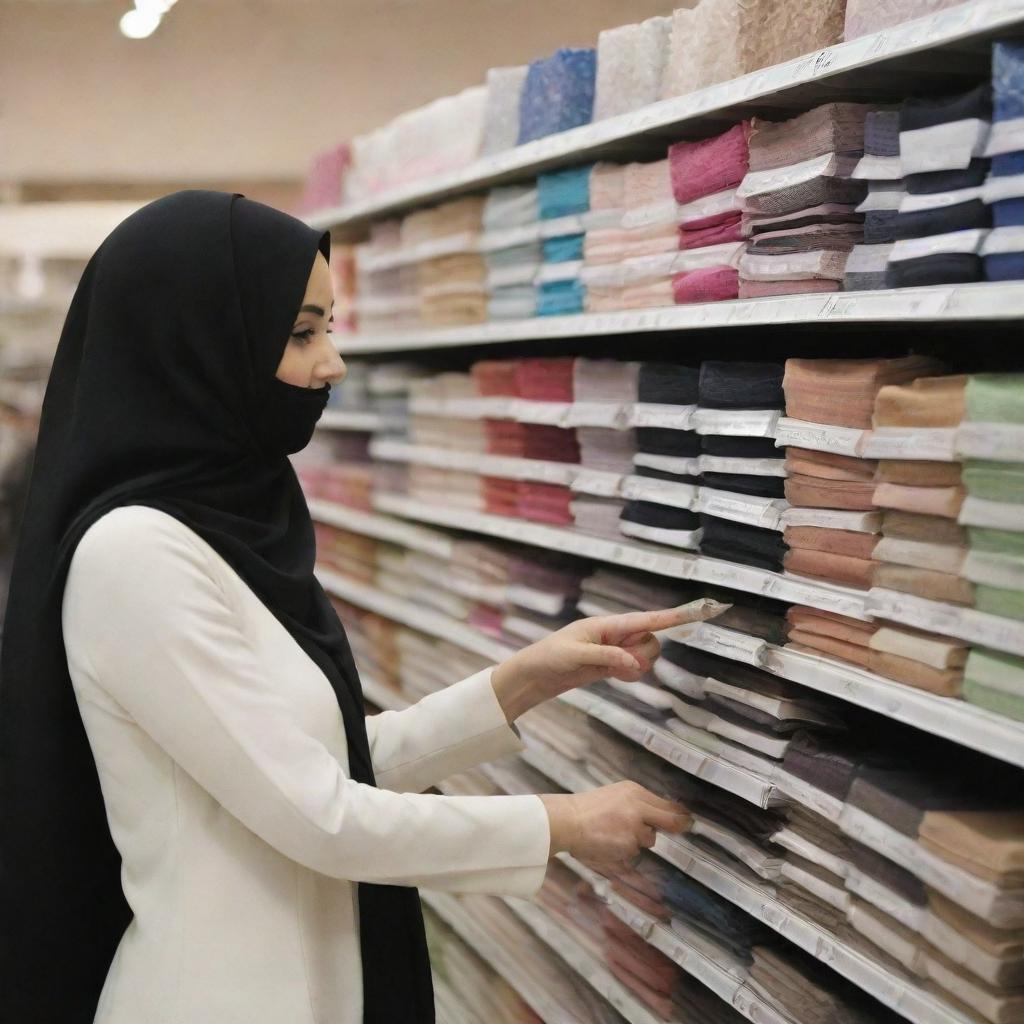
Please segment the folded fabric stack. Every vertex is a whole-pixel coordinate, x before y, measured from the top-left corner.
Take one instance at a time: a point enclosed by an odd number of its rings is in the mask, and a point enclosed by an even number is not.
[[[672,254],[678,247],[676,211],[672,193],[669,162],[667,158],[649,163],[630,163],[625,169],[624,211],[622,219],[625,245],[621,270],[623,308],[632,309],[673,304],[669,266]]]
[[[900,141],[901,163],[907,194],[901,202],[895,225],[896,241],[890,254],[886,280],[889,287],[969,282],[983,280],[982,250],[992,219],[992,211],[984,201],[982,188],[991,163],[984,155],[992,115],[991,86],[987,83],[961,95],[936,99],[907,99],[900,110]]]
[[[993,94],[993,121],[985,156],[991,157],[991,171],[983,187],[982,195],[992,212],[994,227],[985,239],[982,250],[985,278],[991,281],[1024,279],[1024,44],[1011,42],[996,42],[993,46],[992,84]]]
[[[784,562],[787,571],[867,590],[872,584],[873,558],[881,527],[874,500],[876,461],[855,456],[792,446],[787,451],[788,478],[784,489],[790,504],[784,538],[789,549]],[[783,384],[787,417],[808,423],[814,433],[842,435],[844,430],[865,430],[871,428],[876,396],[885,385],[901,383],[942,369],[936,361],[915,355],[906,358],[849,360],[787,359]]]
[[[589,209],[589,188],[592,165],[586,165],[540,175],[538,179],[538,199],[541,228],[543,263],[535,278],[537,285],[537,315],[560,315],[583,312],[586,291],[580,279],[583,256],[584,229],[580,216]]]
[[[314,523],[314,530],[316,542],[317,562],[336,572],[365,583],[373,583],[377,561],[378,542],[372,538],[346,531],[320,523]]]
[[[868,112],[865,117],[864,155],[853,170],[853,178],[867,181],[868,193],[855,210],[864,216],[863,243],[856,245],[848,257],[843,282],[844,290],[874,290],[886,287],[886,267],[895,237],[895,224],[900,205],[905,195],[900,158],[898,110],[883,109]]]
[[[416,288],[416,267],[409,264],[376,269],[375,261],[395,257],[401,250],[401,221],[397,219],[371,222],[369,241],[356,247],[356,284],[355,311],[360,330],[366,332],[377,330],[394,330],[418,326],[419,322],[419,301]]]
[[[470,373],[475,382],[479,395],[485,397],[518,397],[517,372],[518,362],[514,360],[479,360],[472,365]]]
[[[592,119],[596,68],[596,53],[594,49],[574,49],[564,48],[556,51],[552,56],[531,62],[520,97],[518,145],[589,123]]]
[[[639,363],[579,358],[574,361],[573,378],[574,399],[581,410],[600,412],[602,407],[609,408],[613,414],[631,406],[637,395]],[[633,430],[598,426],[581,426],[576,429],[581,455],[581,463],[585,468],[623,475],[631,472],[637,445]]]
[[[344,142],[316,154],[311,161],[304,185],[302,196],[296,208],[304,213],[312,213],[335,206],[343,201],[345,176],[351,163],[351,147],[348,142]],[[332,251],[332,263],[335,255]]]
[[[669,148],[670,177],[679,228],[679,255],[673,265],[672,290],[675,303],[714,301],[736,297],[738,293],[737,263],[743,250],[741,216],[736,190],[749,168],[748,138],[750,127],[748,122],[742,122],[722,134],[702,141],[677,143]]]
[[[840,42],[843,36],[846,0],[824,0],[811,4],[803,3],[798,0],[750,0],[742,4],[739,28],[739,51],[742,73],[747,73],[788,61],[803,54],[828,47]]]
[[[838,290],[850,251],[863,237],[863,216],[855,210],[866,194],[866,184],[852,176],[863,153],[866,105],[830,102],[780,124],[754,120],[750,138],[750,167],[737,192],[747,213],[746,228],[751,237],[740,263],[740,297]]]
[[[529,318],[536,313],[536,297],[533,282],[542,260],[540,240],[532,234],[539,216],[537,186],[507,186],[492,189],[488,194],[483,215],[484,234],[481,240],[485,255],[489,319]]]
[[[487,435],[483,421],[414,412],[409,418],[409,437],[412,442],[423,446],[481,453],[487,451]],[[426,400],[444,403],[480,398],[477,383],[469,373],[449,372],[411,382],[409,391],[411,402],[415,405]]]
[[[778,528],[755,525],[762,517],[762,512],[783,497],[786,471],[783,453],[774,443],[774,425],[785,404],[782,386],[783,366],[774,363],[705,361],[700,367],[698,412],[701,448],[700,462],[702,479],[701,504],[701,554],[773,570],[781,569],[785,546]]]
[[[621,26],[600,32],[597,47],[597,62],[593,120],[597,121],[631,111],[655,102],[660,98],[661,81],[668,50],[668,40],[671,23],[670,17],[652,17],[640,23]]]
[[[621,309],[623,288],[619,265],[625,254],[626,232],[621,223],[624,212],[626,166],[602,162],[593,166],[589,185],[590,205],[584,242],[584,265],[581,276],[586,286],[585,308],[589,313]]]
[[[447,326],[484,322],[487,317],[486,269],[483,257],[478,250],[479,237],[483,229],[484,198],[472,196],[458,199],[427,210],[417,211],[403,219],[401,231],[403,248],[423,247],[451,238],[464,239],[464,245],[453,252],[424,259],[417,263],[417,285],[420,302],[420,319],[425,326]]]
[[[742,74],[739,50],[739,29],[742,7],[734,0],[700,0],[694,7],[677,9],[673,13],[669,41],[669,51],[663,76],[661,97],[665,99],[685,95],[700,89],[735,78]]]
[[[525,358],[513,361],[515,372],[515,391],[511,392],[526,400],[571,403],[574,399],[574,389],[576,377],[576,361],[571,358]]]
[[[487,96],[485,105],[481,155],[489,155],[516,147],[519,134],[520,103],[529,68],[522,66],[488,68],[486,79]]]

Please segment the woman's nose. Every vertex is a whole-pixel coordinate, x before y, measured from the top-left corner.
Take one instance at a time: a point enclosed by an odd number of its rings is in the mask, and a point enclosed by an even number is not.
[[[347,374],[347,367],[339,355],[335,352],[331,357],[319,363],[316,369],[316,376],[318,380],[334,384],[342,383]]]

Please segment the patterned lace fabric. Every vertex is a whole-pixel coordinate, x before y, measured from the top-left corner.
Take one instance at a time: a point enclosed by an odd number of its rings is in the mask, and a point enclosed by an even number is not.
[[[513,148],[516,144],[519,131],[519,110],[522,91],[527,77],[528,67],[524,66],[489,68],[487,75],[487,97],[484,118],[482,153],[486,155]]]
[[[739,26],[739,54],[742,74],[785,62],[810,52],[836,44],[842,40],[846,0],[818,0],[812,4],[804,0],[745,0]]]
[[[662,98],[680,96],[736,77],[742,73],[739,55],[739,29],[741,10],[738,0],[702,0],[696,7],[679,9],[673,13],[669,44],[669,51],[662,83]]]
[[[595,121],[625,113],[657,101],[660,97],[662,73],[667,56],[671,17],[653,17],[643,22],[606,30],[600,33],[597,50],[597,71],[593,117]]]

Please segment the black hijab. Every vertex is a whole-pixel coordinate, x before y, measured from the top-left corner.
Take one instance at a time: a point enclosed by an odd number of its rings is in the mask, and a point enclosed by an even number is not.
[[[0,666],[0,1016],[18,1024],[91,1024],[112,957],[131,915],[120,886],[120,858],[109,833],[98,777],[70,681],[61,630],[61,606],[68,563],[84,530],[113,507],[139,503],[171,514],[202,537],[236,570],[330,680],[344,720],[352,779],[374,784],[359,680],[343,627],[313,573],[315,551],[312,521],[287,453],[306,445],[326,399],[327,391],[286,385],[275,376],[318,251],[329,257],[330,238],[287,215],[237,194],[190,189],[163,197],[131,215],[112,232],[88,262],[68,312],[45,395],[33,475],[13,569]],[[365,1020],[374,1024],[433,1021],[433,994],[418,892],[413,888],[358,884]]]

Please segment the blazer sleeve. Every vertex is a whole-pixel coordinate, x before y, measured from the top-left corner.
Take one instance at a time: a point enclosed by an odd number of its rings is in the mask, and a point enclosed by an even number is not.
[[[63,613],[65,645],[72,670],[86,672],[161,749],[232,815],[267,844],[309,869],[349,881],[412,885],[451,891],[531,896],[545,875],[550,839],[546,808],[537,796],[454,797],[399,793],[354,782],[325,745],[299,726],[275,678],[275,666],[258,662],[201,540],[170,517],[162,527],[114,511],[95,523],[78,544],[66,581]]]
[[[401,792],[420,792],[447,777],[487,761],[509,756],[526,748],[517,730],[509,725],[491,683],[492,668],[488,668],[423,698],[408,708],[397,711],[386,711],[367,718],[367,732],[378,786]]]

